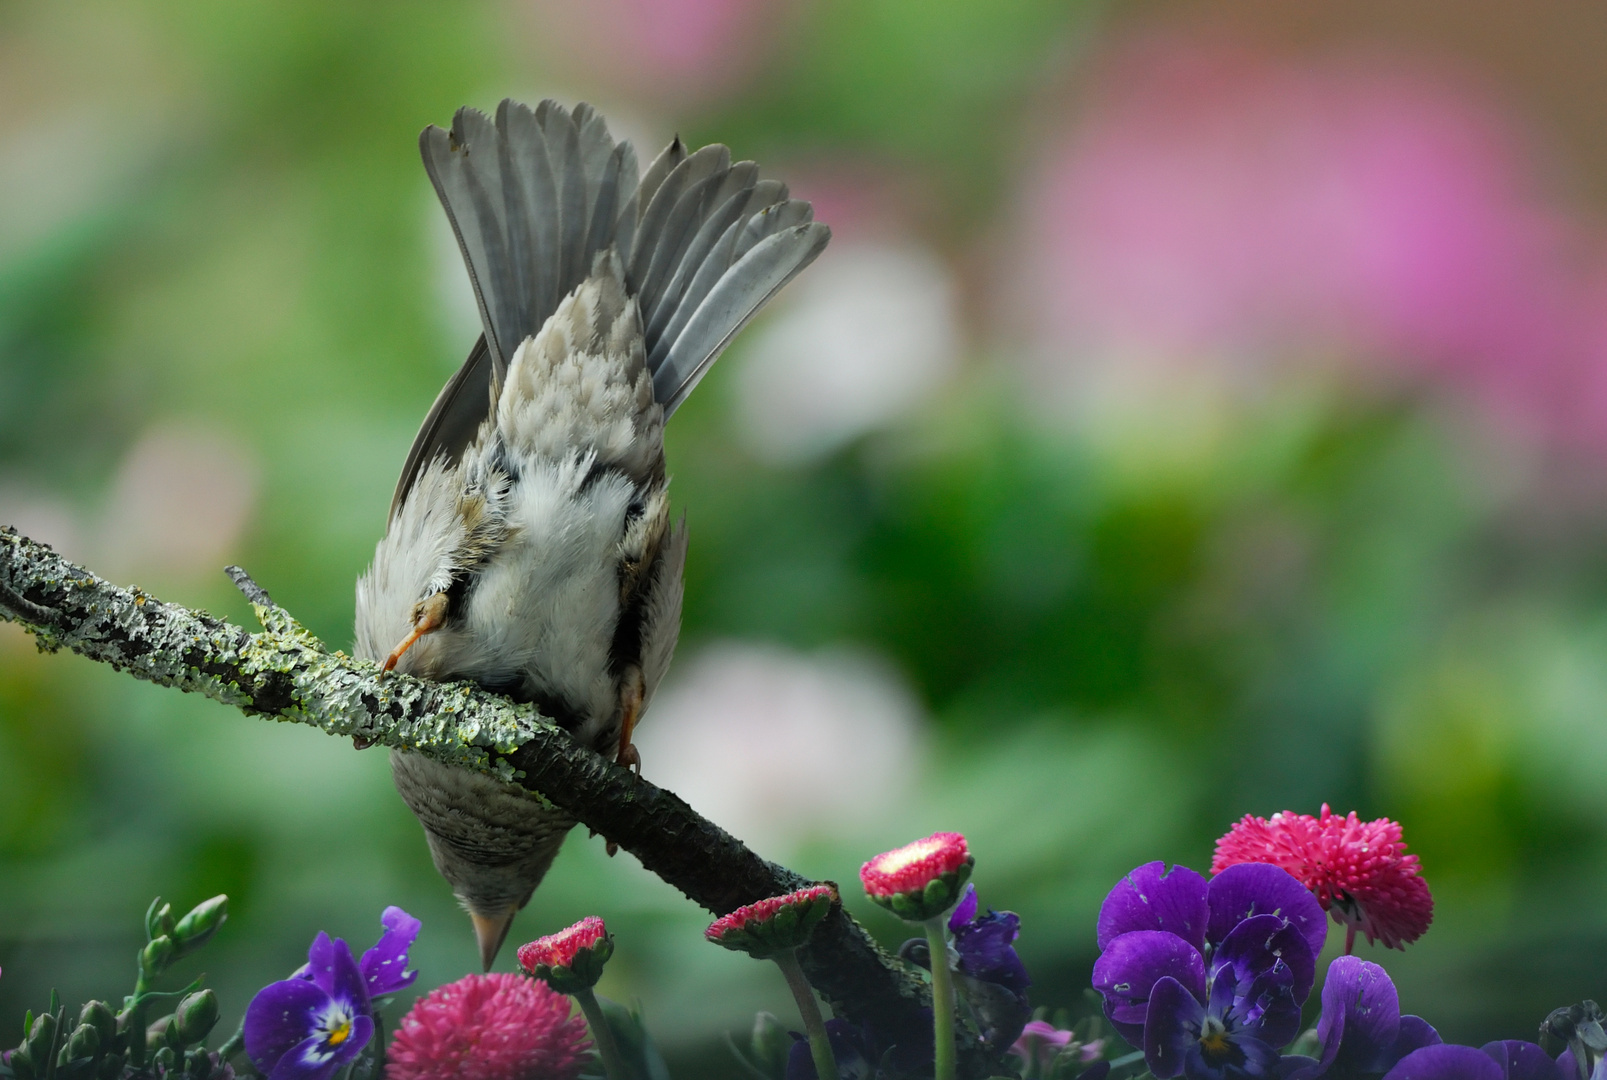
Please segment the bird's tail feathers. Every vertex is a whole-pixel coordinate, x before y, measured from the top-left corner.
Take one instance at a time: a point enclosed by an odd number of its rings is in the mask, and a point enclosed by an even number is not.
[[[586,103],[567,111],[549,99],[533,109],[505,99],[493,119],[471,108],[458,110],[450,132],[431,126],[420,135],[424,162],[458,237],[480,308],[496,386],[500,384],[517,345],[537,332],[561,301],[587,277],[598,253],[614,247],[626,269],[627,290],[639,303],[656,398],[671,414],[737,332],[777,290],[818,256],[830,237],[828,227],[813,221],[809,203],[789,198],[785,184],[760,178],[753,162],[732,163],[727,148],[714,144],[690,153],[677,137],[641,174],[631,144],[614,141],[601,117]]]

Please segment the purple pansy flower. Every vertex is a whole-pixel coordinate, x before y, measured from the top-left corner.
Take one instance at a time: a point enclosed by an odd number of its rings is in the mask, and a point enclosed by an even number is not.
[[[1322,1014],[1317,1026],[1319,1058],[1287,1058],[1283,1067],[1286,1080],[1314,1080],[1322,1075],[1337,1080],[1382,1075],[1412,1051],[1441,1042],[1433,1028],[1417,1016],[1400,1016],[1397,990],[1382,967],[1354,956],[1340,956],[1330,964],[1322,990]]]
[[[1385,1080],[1563,1080],[1563,1070],[1538,1045],[1518,1040],[1491,1042],[1480,1049],[1460,1045],[1442,1044],[1423,1047],[1407,1055],[1385,1075]]]
[[[968,884],[948,923],[956,959],[957,984],[980,1023],[984,1042],[997,1050],[1013,1043],[1032,1014],[1025,991],[1032,981],[1012,944],[1019,934],[1020,920],[1016,913],[989,911],[978,916],[979,903],[974,885]]]
[[[244,1021],[245,1050],[254,1064],[271,1080],[325,1080],[359,1054],[373,1036],[373,999],[398,992],[413,983],[417,972],[406,970],[408,951],[422,924],[394,905],[382,913],[383,932],[377,944],[356,961],[345,941],[320,932],[309,949],[308,962],[288,979],[268,985],[252,999]]]
[[[1301,1006],[1315,981],[1315,959],[1328,933],[1324,913],[1313,895],[1283,870],[1266,864],[1241,864],[1227,869],[1209,882],[1190,869],[1154,862],[1134,869],[1110,892],[1100,910],[1097,939],[1102,953],[1094,968],[1094,986],[1103,994],[1105,1015],[1122,1036],[1143,1048],[1149,1069],[1158,1077],[1277,1076],[1280,1060],[1277,1050],[1297,1033]]]
[[[985,915],[977,916],[979,904],[974,884],[968,884],[960,901],[947,922],[959,960],[959,969],[971,977],[1003,986],[1022,994],[1032,981],[1011,943],[1019,936],[1020,918],[1013,912],[988,910]]]

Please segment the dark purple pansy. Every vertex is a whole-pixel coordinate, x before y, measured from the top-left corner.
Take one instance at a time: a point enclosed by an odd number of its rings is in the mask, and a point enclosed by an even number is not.
[[[985,915],[977,916],[979,904],[974,884],[968,884],[960,902],[948,920],[961,971],[974,978],[1002,986],[1019,993],[1031,985],[1031,980],[1012,943],[1019,936],[1020,918],[1012,911],[997,912],[989,909]]]
[[[1012,1044],[1032,1016],[1026,992],[1032,981],[1012,944],[1019,934],[1020,919],[1014,912],[989,910],[979,916],[979,903],[974,886],[968,885],[947,923],[953,940],[957,986],[979,1024],[983,1040],[996,1051]]]
[[[309,949],[308,962],[288,979],[270,984],[254,997],[246,1012],[243,1035],[247,1054],[258,1069],[271,1080],[325,1080],[359,1054],[373,1035],[372,999],[404,989],[416,979],[416,972],[406,971],[407,951],[419,932],[420,922],[393,906],[382,915],[383,932],[378,943],[357,963],[345,941],[320,932]]]
[[[1142,1046],[1147,1066],[1158,1079],[1183,1074],[1196,1080],[1221,1080],[1228,1077],[1277,1077],[1280,1059],[1278,1049],[1297,1034],[1301,1004],[1311,987],[1315,966],[1302,931],[1276,915],[1266,914],[1242,920],[1213,951],[1206,972],[1203,992],[1167,975],[1155,981],[1147,1003]]]
[[[1322,992],[1322,1012],[1317,1027],[1319,1058],[1287,1058],[1283,1071],[1287,1080],[1312,1080],[1323,1075],[1336,1079],[1382,1075],[1413,1050],[1441,1042],[1436,1031],[1417,1016],[1400,1016],[1397,990],[1382,967],[1354,956],[1340,956],[1329,965]]]
[[[1104,1014],[1129,1043],[1155,1049],[1166,1060],[1161,1067],[1184,1069],[1183,1032],[1232,1058],[1229,1047],[1247,1039],[1278,1047],[1294,1036],[1300,1005],[1309,993],[1314,976],[1314,960],[1327,936],[1326,918],[1314,896],[1283,870],[1266,864],[1240,864],[1208,881],[1190,869],[1154,862],[1138,867],[1118,882],[1101,907],[1096,934],[1102,953],[1095,965],[1093,982],[1104,998]],[[1194,1002],[1191,1006],[1168,988],[1169,1009],[1161,1027],[1147,1033],[1152,992],[1165,979],[1175,984]],[[1262,1051],[1245,1043],[1246,1067],[1261,1069]],[[1205,959],[1208,945],[1213,959],[1208,969]],[[1249,922],[1256,929],[1238,933]]]
[[[1517,1040],[1491,1042],[1480,1049],[1465,1046],[1444,1044],[1425,1047],[1408,1054],[1385,1075],[1385,1080],[1562,1080],[1564,1074],[1558,1063],[1547,1056],[1538,1045]]]

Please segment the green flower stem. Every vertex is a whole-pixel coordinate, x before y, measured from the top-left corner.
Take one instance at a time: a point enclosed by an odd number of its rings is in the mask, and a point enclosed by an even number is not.
[[[940,915],[924,922],[929,949],[933,990],[934,1028],[935,1041],[934,1052],[935,1080],[956,1080],[956,1066],[954,1018],[955,1012],[955,993],[949,968],[944,916]]]
[[[574,995],[586,1017],[609,1080],[631,1080],[632,1072],[627,1068],[616,1043],[611,1029],[592,989],[588,987],[578,991]]]
[[[820,1010],[812,989],[804,975],[797,959],[795,949],[789,948],[777,953],[772,957],[782,972],[797,1002],[808,1038],[818,1080],[837,1080],[839,1073]]]

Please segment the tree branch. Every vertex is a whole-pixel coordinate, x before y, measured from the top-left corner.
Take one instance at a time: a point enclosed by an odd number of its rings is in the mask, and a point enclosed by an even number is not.
[[[391,673],[325,648],[237,566],[226,571],[253,604],[265,631],[255,634],[212,616],[113,585],[9,528],[0,526],[0,617],[33,631],[42,650],[65,648],[151,682],[205,695],[255,715],[307,724],[366,745],[399,747],[514,782],[541,796],[637,857],[644,866],[716,916],[811,883],[798,874],[761,858],[677,797],[582,747],[534,710],[464,683],[440,684]],[[894,1034],[900,1042],[920,1044],[930,1038],[930,993],[925,983],[884,951],[840,908],[821,924],[799,957],[810,980],[842,1017]],[[961,1068],[965,1075],[988,1076],[992,1057],[975,1044],[962,1051]]]

